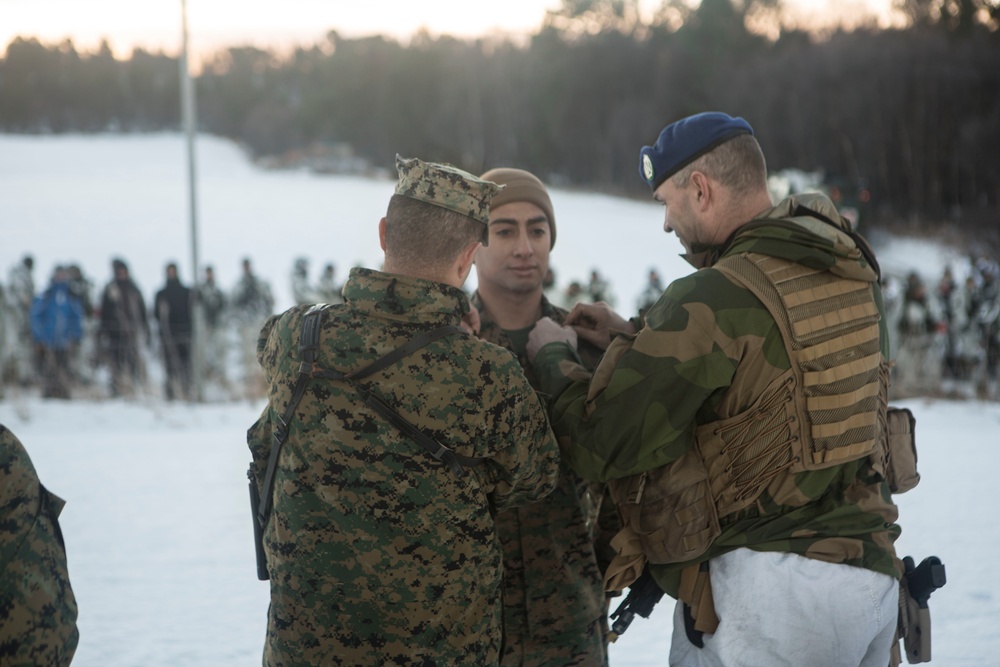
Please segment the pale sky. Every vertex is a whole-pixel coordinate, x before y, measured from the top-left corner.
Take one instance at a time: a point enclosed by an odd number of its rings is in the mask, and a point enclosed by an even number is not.
[[[293,43],[308,44],[321,40],[331,28],[347,36],[382,34],[403,39],[424,27],[434,35],[447,34],[466,37],[494,34],[527,34],[539,27],[547,9],[558,8],[561,0],[503,0],[497,3],[454,0],[187,0],[191,48],[196,51],[213,51],[222,46],[245,44],[276,48]],[[176,54],[180,48],[181,0],[0,0],[0,50],[16,35],[36,37],[50,45],[71,36],[78,50],[93,50],[105,36],[118,56],[127,56],[135,45]],[[866,6],[887,16],[891,0],[785,0],[803,21],[843,20],[856,15]],[[660,5],[659,0],[640,0],[640,7],[647,15]]]

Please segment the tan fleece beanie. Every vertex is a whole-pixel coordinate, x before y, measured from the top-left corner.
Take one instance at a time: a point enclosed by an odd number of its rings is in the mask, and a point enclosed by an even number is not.
[[[492,210],[504,204],[515,202],[529,202],[538,206],[545,214],[548,219],[550,230],[550,249],[554,246],[556,235],[556,225],[551,201],[545,185],[535,176],[529,172],[514,168],[494,168],[481,175],[482,180],[488,181],[507,186],[492,198],[490,205]]]

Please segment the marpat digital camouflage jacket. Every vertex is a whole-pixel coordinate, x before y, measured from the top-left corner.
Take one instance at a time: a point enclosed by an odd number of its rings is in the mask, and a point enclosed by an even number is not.
[[[555,487],[559,453],[541,405],[510,352],[466,334],[445,336],[362,381],[402,416],[459,454],[487,459],[461,478],[365,405],[357,391],[346,382],[312,379],[297,409],[275,475],[272,512],[263,536],[272,583],[264,664],[276,667],[308,665],[452,664],[497,665],[501,640],[502,556],[493,514],[543,497]],[[339,371],[357,371],[426,330],[458,324],[469,305],[463,291],[437,282],[355,268],[344,288],[345,303],[326,309],[320,336],[318,366]],[[305,305],[268,320],[261,333],[258,356],[268,383],[269,405],[249,435],[260,482],[270,445],[270,428],[284,411],[299,372],[299,337]]]
[[[600,507],[605,485],[584,480],[563,463],[556,490],[540,501],[498,513],[496,519],[504,555],[504,602],[505,648],[508,655],[523,659],[516,664],[600,666],[605,664],[606,603],[602,571],[597,552],[601,545],[606,553],[611,535],[602,534],[599,513],[614,515],[614,507]],[[480,338],[515,351],[510,336],[493,321],[477,292],[471,301],[479,309],[481,321]],[[586,367],[593,368],[601,356],[601,350],[583,343],[579,354]],[[562,323],[568,312],[553,306],[543,297],[541,314]],[[531,385],[537,388],[537,379],[525,354],[519,354],[519,360]],[[594,542],[604,539],[600,546]]]
[[[40,482],[30,458],[19,440],[5,427],[0,424],[0,665],[15,667],[63,667],[70,664],[78,644],[77,605],[69,580],[65,548],[57,519],[65,502],[48,491]]]

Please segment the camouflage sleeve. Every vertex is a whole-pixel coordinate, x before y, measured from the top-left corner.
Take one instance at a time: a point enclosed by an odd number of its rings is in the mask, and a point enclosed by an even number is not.
[[[266,372],[267,370],[264,361],[264,352],[268,342],[271,333],[277,324],[281,317],[280,315],[273,315],[268,318],[259,333],[257,344],[257,359]]]
[[[77,606],[70,584],[64,545],[58,519],[64,501],[46,490],[39,481],[27,452],[11,432],[0,424],[0,575],[0,665],[43,665],[61,667],[70,664],[78,643]]]
[[[559,469],[559,450],[541,402],[524,377],[517,362],[512,357],[508,368],[497,368],[500,373],[509,372],[509,384],[503,388],[502,400],[490,411],[499,417],[494,435],[502,440],[496,444],[496,453],[487,460],[485,474],[493,483],[493,488],[489,495],[492,507],[497,511],[538,501],[550,493],[556,486]]]
[[[247,443],[252,455],[253,471],[254,479],[259,489],[262,487],[272,444],[272,426],[270,420],[270,406],[266,406],[257,420],[247,431]]]
[[[720,331],[711,308],[695,299],[678,299],[676,293],[685,291],[675,283],[647,315],[646,326],[635,337],[619,336],[612,342],[589,384],[581,379],[585,371],[571,360],[568,346],[553,343],[541,349],[534,363],[544,391],[552,396],[550,406],[553,427],[558,436],[567,436],[573,444],[561,453],[581,477],[601,482],[657,468],[676,460],[692,445],[696,414],[715,391],[730,384],[737,365],[730,351],[734,340]]]

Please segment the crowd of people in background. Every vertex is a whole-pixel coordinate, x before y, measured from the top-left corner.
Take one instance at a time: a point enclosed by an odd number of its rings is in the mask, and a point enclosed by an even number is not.
[[[898,396],[939,395],[966,398],[1000,399],[998,384],[998,363],[1000,359],[1000,267],[995,259],[984,256],[970,256],[965,264],[946,267],[936,284],[929,284],[919,273],[912,271],[904,277],[883,276],[883,292],[890,324],[893,351],[892,388]]]
[[[35,388],[46,398],[67,398],[78,396],[135,398],[160,393],[152,386],[151,375],[163,375],[162,396],[169,400],[195,400],[195,363],[199,363],[204,383],[214,395],[226,398],[262,398],[264,390],[256,357],[257,334],[268,317],[273,314],[275,302],[269,282],[254,273],[251,258],[243,259],[241,278],[231,290],[225,290],[216,283],[213,266],[206,266],[198,283],[193,287],[182,282],[175,262],[166,263],[163,284],[148,300],[132,279],[126,259],[116,258],[111,263],[112,278],[100,289],[74,264],[54,267],[45,287],[36,287],[34,257],[26,254],[9,272],[6,284],[0,284],[0,395]],[[314,294],[330,299],[339,298],[339,291],[333,283],[334,267],[329,265]],[[196,333],[200,334],[202,355],[195,356]]]
[[[8,271],[7,282],[0,284],[0,392],[36,387],[44,398],[69,398],[73,395],[135,397],[152,393],[149,364],[154,362],[163,376],[162,396],[169,400],[194,400],[195,328],[201,332],[199,365],[204,386],[221,398],[260,398],[265,393],[256,358],[256,342],[261,326],[274,311],[275,301],[269,281],[255,274],[251,258],[243,258],[241,279],[228,291],[217,285],[212,265],[205,266],[196,286],[183,285],[174,262],[165,265],[164,283],[148,302],[131,277],[125,259],[117,258],[111,262],[112,278],[99,291],[76,263],[55,266],[46,285],[36,285],[33,256],[27,254]],[[883,275],[883,287],[895,361],[892,388],[895,396],[936,395],[1000,400],[1000,266],[995,259],[972,255],[960,266],[947,266],[935,285],[914,271],[904,276]],[[291,294],[295,304],[343,302],[335,264],[326,262],[315,281],[311,278],[308,258],[296,258],[290,273]],[[576,303],[618,303],[609,280],[594,267],[588,279],[557,285],[555,272],[549,268],[544,293],[552,304],[571,310]],[[649,268],[646,285],[635,301],[635,312],[642,317],[666,288],[656,268]]]

